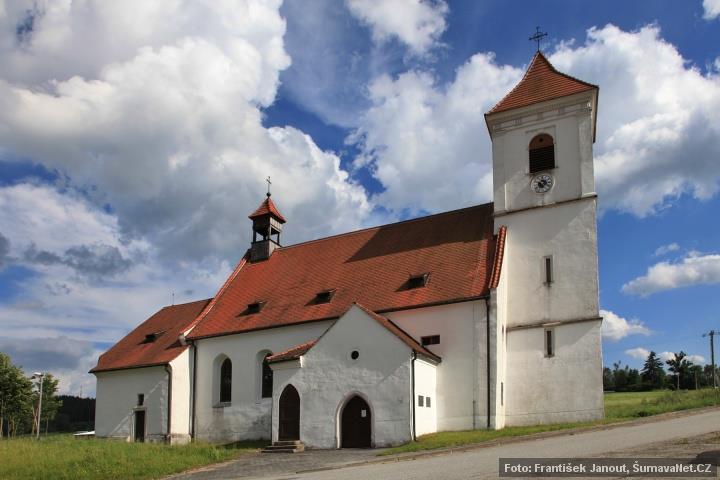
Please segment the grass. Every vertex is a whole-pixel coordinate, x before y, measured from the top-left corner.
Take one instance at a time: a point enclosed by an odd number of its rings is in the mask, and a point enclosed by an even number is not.
[[[699,390],[674,392],[665,390],[661,391],[617,393],[605,393],[605,419],[593,422],[556,424],[525,427],[509,427],[499,430],[479,430],[439,432],[422,436],[415,441],[383,451],[380,455],[390,455],[394,454],[453,447],[484,442],[501,438],[519,436],[565,429],[623,422],[636,418],[645,417],[673,411],[677,411],[716,405],[720,405],[720,390],[705,389]]]
[[[89,479],[143,479],[156,478],[200,466],[232,459],[263,446],[268,442],[244,442],[223,446],[200,443],[171,446],[163,444],[135,443],[101,439],[77,440],[71,435],[52,435],[39,441],[29,438],[0,440],[0,477],[20,480],[45,478],[78,480]]]

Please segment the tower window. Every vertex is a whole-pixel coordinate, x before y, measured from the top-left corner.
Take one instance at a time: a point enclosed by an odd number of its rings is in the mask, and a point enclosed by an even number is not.
[[[555,167],[555,161],[554,140],[549,134],[539,134],[532,139],[529,146],[529,173],[533,174],[539,172],[554,169]]]
[[[544,269],[545,285],[550,285],[554,282],[553,264],[553,256],[546,256],[543,261],[544,263]]]
[[[554,334],[553,330],[549,329],[545,331],[545,357],[553,357],[555,349],[554,348]]]
[[[420,288],[426,286],[429,278],[429,273],[423,273],[416,275],[411,275],[407,283],[407,289],[413,289]]]
[[[142,394],[137,394],[137,406],[143,406],[144,404],[144,394],[140,393]]]

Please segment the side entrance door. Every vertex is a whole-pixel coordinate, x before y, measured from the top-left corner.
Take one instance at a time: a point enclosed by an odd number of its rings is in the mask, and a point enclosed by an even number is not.
[[[287,385],[283,391],[279,400],[279,423],[278,440],[300,440],[300,400],[298,392],[292,385]]]
[[[145,438],[145,417],[146,413],[145,410],[136,410],[134,414],[135,419],[134,424],[134,440],[137,442],[144,442]]]

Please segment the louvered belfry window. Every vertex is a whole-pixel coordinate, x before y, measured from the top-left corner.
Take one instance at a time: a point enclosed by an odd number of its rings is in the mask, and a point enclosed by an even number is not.
[[[529,173],[535,173],[548,170],[555,168],[555,155],[553,138],[547,134],[539,134],[532,139],[529,146]]]

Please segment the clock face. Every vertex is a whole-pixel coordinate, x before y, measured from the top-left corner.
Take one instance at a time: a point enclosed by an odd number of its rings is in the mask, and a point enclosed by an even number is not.
[[[534,192],[542,194],[548,192],[552,188],[554,184],[554,180],[551,174],[547,173],[543,173],[533,177],[531,183],[531,187]]]

